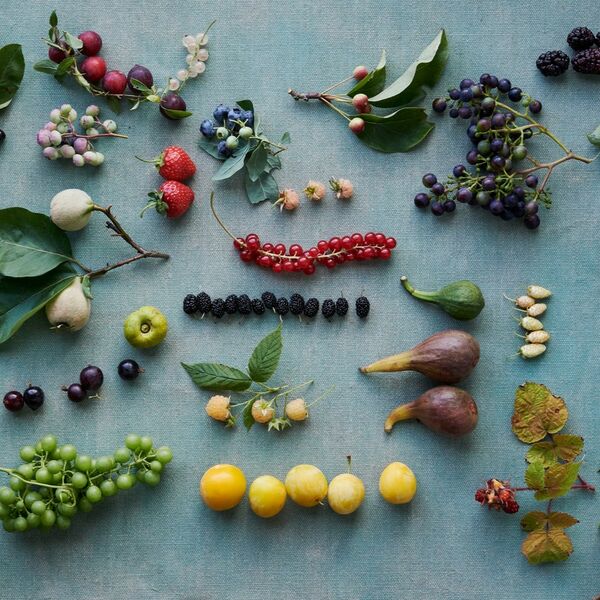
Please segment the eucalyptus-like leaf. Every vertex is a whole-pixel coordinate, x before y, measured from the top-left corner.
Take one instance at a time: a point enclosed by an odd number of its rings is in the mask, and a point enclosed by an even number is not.
[[[72,260],[72,253],[70,241],[66,234],[53,223],[48,216],[18,207],[13,207],[0,210],[0,274],[10,277],[34,277],[50,271],[62,263]]]
[[[386,54],[384,49],[383,51],[380,60],[376,68],[365,77],[354,85],[347,93],[348,96],[353,97],[359,93],[365,94],[370,98],[382,92],[385,87],[386,75]]]
[[[268,164],[268,159],[269,153],[264,143],[259,143],[250,154],[245,164],[248,176],[252,181],[256,181],[265,170]]]
[[[252,204],[256,204],[265,201],[265,200],[276,201],[279,195],[279,191],[277,183],[273,176],[268,172],[263,172],[256,181],[252,181],[246,174],[245,181],[245,187],[248,199]]]
[[[365,121],[365,130],[356,136],[364,143],[375,150],[386,153],[407,152],[424,140],[434,127],[434,124],[427,120],[427,114],[423,108],[411,107],[406,107],[384,116],[373,114],[365,114],[357,115]]]
[[[192,112],[184,110],[178,110],[166,108],[161,106],[163,113],[167,115],[172,119],[179,120],[192,116]]]
[[[218,363],[205,363],[189,364],[181,363],[183,367],[190,376],[195,384],[200,388],[216,391],[243,391],[251,387],[252,381],[247,374],[234,367]]]
[[[600,126],[598,126],[592,133],[588,134],[587,133],[587,137],[590,142],[591,143],[596,146],[600,146]]]
[[[244,146],[237,149],[235,154],[225,160],[225,161],[213,177],[213,181],[218,181],[228,179],[244,167],[246,155],[250,150],[250,144],[245,144]]]
[[[278,366],[283,347],[281,323],[277,328],[262,339],[255,348],[249,360],[248,367],[248,372],[250,376],[254,381],[263,383],[269,380],[275,372]]]
[[[218,152],[218,143],[215,138],[208,138],[201,136],[199,140],[199,147],[213,157],[224,162],[226,158]]]
[[[269,172],[275,169],[281,169],[281,161],[279,156],[269,153],[267,157],[267,164],[264,171]]]
[[[377,107],[390,108],[402,106],[414,101],[414,98],[421,94],[423,86],[432,87],[439,79],[444,69],[448,55],[448,42],[443,28],[425,49],[414,63],[395,81],[382,91],[369,99],[370,104]]]
[[[52,61],[48,59],[44,59],[37,62],[33,65],[33,69],[40,72],[53,75],[56,73],[58,65]]]
[[[291,136],[289,132],[284,132],[282,135],[280,142],[282,145],[287,144],[289,144],[291,141]]]
[[[74,36],[65,30],[63,33],[67,45],[76,50],[80,50],[83,46],[83,42],[79,38]]]
[[[131,78],[129,82],[130,85],[136,90],[142,92],[142,94],[147,95],[151,94],[153,93],[151,89],[142,82],[139,80],[135,78]]]
[[[67,263],[59,266],[53,270],[37,277],[14,278],[0,276],[0,344],[12,337],[26,321],[40,310],[57,295],[69,286],[77,275],[71,265]]]
[[[23,77],[25,65],[21,45],[17,44],[10,44],[0,48],[0,108],[4,108],[9,105],[20,86]]]

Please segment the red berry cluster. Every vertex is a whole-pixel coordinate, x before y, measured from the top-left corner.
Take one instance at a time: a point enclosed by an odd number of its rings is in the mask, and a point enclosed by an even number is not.
[[[322,240],[308,250],[304,250],[299,244],[291,244],[288,249],[284,244],[261,243],[258,234],[250,233],[244,238],[235,238],[233,244],[238,251],[243,262],[253,262],[276,273],[284,272],[302,272],[308,275],[315,273],[317,263],[331,269],[342,263],[354,261],[363,261],[377,258],[385,260],[391,258],[391,252],[396,246],[396,240],[392,237],[387,237],[382,233],[369,232],[365,235],[358,233],[342,237],[333,237],[328,241]]]
[[[508,514],[512,514],[518,512],[519,506],[515,498],[515,490],[509,486],[508,482],[504,482],[496,479],[491,479],[487,481],[487,488],[482,488],[477,490],[475,496],[476,501],[485,506],[487,505],[489,509],[501,510]]]

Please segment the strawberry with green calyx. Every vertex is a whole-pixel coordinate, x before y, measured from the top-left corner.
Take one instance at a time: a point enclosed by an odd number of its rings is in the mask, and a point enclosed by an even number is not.
[[[157,189],[147,195],[152,199],[143,210],[140,216],[149,208],[153,207],[161,214],[165,215],[169,218],[177,218],[184,214],[188,210],[194,199],[194,193],[192,189],[183,183],[176,181],[165,181]]]
[[[141,161],[154,164],[160,174],[164,179],[181,182],[186,180],[193,176],[196,171],[196,165],[184,149],[177,146],[169,146],[164,149],[161,154],[151,160],[147,160],[136,156]]]

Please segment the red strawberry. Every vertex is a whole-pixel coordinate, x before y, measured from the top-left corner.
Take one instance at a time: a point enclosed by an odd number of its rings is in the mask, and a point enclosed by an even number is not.
[[[169,146],[163,150],[161,154],[152,160],[147,160],[137,157],[140,160],[154,164],[162,177],[168,180],[177,181],[181,182],[193,176],[196,171],[196,166],[185,150],[177,146]]]
[[[182,215],[188,210],[194,199],[194,193],[192,189],[181,182],[169,180],[162,183],[158,189],[148,194],[151,200],[143,210],[140,216],[149,208],[154,207],[161,214],[165,214],[169,218],[176,218]]]

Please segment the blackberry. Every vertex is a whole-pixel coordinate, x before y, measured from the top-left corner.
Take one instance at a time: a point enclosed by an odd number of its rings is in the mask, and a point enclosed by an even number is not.
[[[193,314],[197,312],[198,308],[198,304],[196,295],[189,294],[184,297],[183,303],[183,311],[187,314]]]
[[[289,307],[290,311],[293,315],[301,315],[304,309],[305,303],[303,298],[300,294],[296,293],[290,297]]]
[[[219,319],[222,318],[225,313],[225,303],[222,298],[217,298],[212,301],[212,309],[211,311],[213,316]]]
[[[212,311],[212,304],[210,296],[204,292],[200,292],[196,297],[197,307],[197,311],[203,314],[206,314]]]
[[[321,311],[324,317],[329,319],[335,315],[336,309],[335,302],[331,299],[325,299],[322,304]]]
[[[338,315],[343,317],[347,314],[349,307],[348,301],[345,298],[341,297],[337,299],[336,304],[336,311]]]
[[[576,27],[567,35],[567,42],[569,46],[575,50],[584,50],[589,48],[594,45],[596,39],[593,32],[588,27]]]
[[[370,309],[370,301],[364,296],[362,296],[356,299],[356,313],[359,318],[365,318],[368,316]]]
[[[260,299],[253,299],[251,303],[253,312],[257,315],[261,315],[265,313],[265,307],[263,301]]]
[[[266,309],[273,309],[275,306],[277,300],[275,296],[272,292],[264,292],[261,296],[262,302],[263,302]]]
[[[586,74],[600,74],[600,48],[591,48],[577,53],[572,60],[572,64],[575,71]]]
[[[567,71],[570,61],[569,57],[563,52],[559,50],[551,51],[541,54],[536,61],[536,66],[544,76],[557,76]]]
[[[231,294],[224,300],[225,312],[230,315],[237,313],[238,308],[238,298],[236,294]]]
[[[251,314],[252,310],[252,306],[251,301],[248,295],[243,294],[238,297],[238,309],[239,313],[243,315],[247,315]]]
[[[309,298],[306,302],[304,308],[304,315],[311,318],[316,316],[319,310],[320,304],[317,298]]]
[[[282,297],[276,300],[275,309],[277,314],[282,316],[287,314],[289,310],[289,304],[287,299]]]

